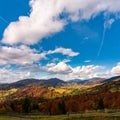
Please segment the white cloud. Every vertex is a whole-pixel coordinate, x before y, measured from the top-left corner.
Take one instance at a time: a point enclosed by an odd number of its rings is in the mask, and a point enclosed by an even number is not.
[[[31,73],[29,72],[21,71],[17,72],[19,71],[14,71],[11,69],[7,69],[9,68],[5,69],[7,68],[1,68],[0,71],[0,82],[5,83],[7,82],[8,83],[17,81],[23,79],[27,78],[31,78]]]
[[[21,16],[19,17],[19,21],[15,22],[12,22],[7,28],[4,33],[4,36],[2,41],[5,43],[12,44],[20,43],[31,44],[37,43],[38,41],[44,37],[48,36],[56,32],[58,32],[62,30],[64,25],[65,25],[64,21],[59,19],[58,16],[59,13],[61,8],[60,7],[59,5],[60,1],[56,2],[55,0],[48,1],[48,0],[41,1],[43,0],[32,0],[30,1],[31,11],[30,16]]]
[[[22,46],[11,46],[13,47],[5,46],[0,46],[0,65],[5,65],[9,64],[20,65],[34,64],[34,62],[38,62],[43,59],[45,59],[46,61],[47,57],[45,57],[49,54],[60,53],[64,55],[70,56],[74,57],[72,56],[76,56],[80,53],[76,52],[74,52],[70,49],[62,48],[63,47],[55,49],[54,51],[50,50],[48,51],[44,51],[40,52],[35,49],[33,49],[25,45],[20,45]],[[58,57],[56,60],[54,57],[53,61],[59,61]],[[65,59],[66,63],[68,60]]]
[[[87,63],[91,62],[91,60],[86,60],[83,62]]]
[[[111,26],[115,21],[116,20],[112,18],[107,20],[106,20],[104,24],[104,28],[107,29],[105,28],[110,28]]]
[[[116,76],[120,75],[120,62],[118,63],[117,64],[117,65],[112,68],[109,72],[110,76]]]
[[[53,50],[48,51],[47,54],[62,53],[60,54],[67,55],[73,57],[74,56],[78,56],[80,54],[78,52],[74,52],[70,49],[68,48],[58,47],[60,48],[56,48],[56,49],[52,51]]]
[[[28,64],[32,64],[34,62],[38,61],[42,59],[46,59],[45,54],[43,53],[40,54],[36,51],[38,50],[32,49],[24,45],[22,45],[18,47],[13,47],[1,46],[0,49],[0,65],[11,64],[24,65]]]
[[[120,62],[118,63],[117,64],[117,65],[112,67],[112,68],[103,72],[96,73],[97,76],[100,77],[101,77],[101,76],[105,78],[109,78],[115,76],[120,76]]]
[[[66,74],[71,72],[72,71],[71,67],[64,62],[60,62],[57,64],[52,63],[54,64],[47,64],[47,68],[48,66],[47,70],[48,72],[53,73]]]
[[[63,80],[76,79],[74,78],[79,79],[86,79],[90,78],[97,77],[97,75],[99,72],[99,70],[104,69],[104,66],[99,66],[95,65],[97,66],[94,65],[82,66],[73,67],[69,65],[63,61],[56,64],[54,63],[47,64],[45,67],[44,65],[44,71],[45,71],[52,74],[52,78],[53,76],[55,77],[62,78]]]
[[[65,62],[63,61],[60,62],[56,64],[54,63],[50,63],[45,66],[39,65],[35,65],[33,64],[24,66],[17,69],[10,69],[10,66],[2,68],[0,68],[0,82],[14,82],[14,81],[23,79],[28,78],[40,78],[38,79],[45,78],[51,78],[56,77],[63,80],[78,79],[83,79],[83,80],[96,77],[109,78],[111,77],[120,75],[120,63],[119,63],[115,66],[109,70],[105,70],[105,68],[104,66],[94,65],[79,66],[73,67]],[[36,76],[36,73],[39,73],[39,75],[37,74]],[[44,75],[41,74],[44,73]],[[29,73],[28,71],[29,69]]]
[[[83,20],[83,19],[88,20],[93,17],[94,17],[100,13],[106,11],[104,12],[112,13],[116,13],[120,12],[120,0],[75,0],[30,0],[30,5],[31,9],[30,14],[29,16],[20,16],[18,21],[10,23],[10,25],[6,28],[4,32],[2,41],[3,43],[14,44],[20,43],[29,44],[34,44],[36,43],[43,38],[51,35],[62,30],[67,23],[68,21],[67,22],[68,19],[74,22],[74,21]],[[60,15],[65,14],[63,13],[67,13],[67,16],[66,16],[62,19],[61,20]]]
[[[87,66],[78,66],[74,68],[73,67],[73,72],[71,73],[71,77],[75,78],[86,79],[90,78],[97,77],[96,74],[97,73],[99,73],[99,70],[104,69],[104,66],[100,66],[96,65],[97,66],[93,65],[89,65]]]
[[[41,40],[45,37],[48,37],[64,29],[64,27],[69,21],[74,22],[84,20],[88,20],[94,17],[100,13],[103,12],[108,13],[106,14],[112,13],[117,15],[117,19],[120,19],[119,15],[115,13],[120,12],[120,0],[65,0],[30,0],[30,5],[31,9],[30,14],[29,16],[20,16],[18,20],[19,21],[11,22],[10,24],[5,30],[3,36],[2,42],[8,44],[12,44],[10,45],[21,43],[31,45],[29,44],[34,44]],[[60,78],[62,77],[65,79],[70,79],[77,78],[84,79],[98,76],[102,76],[104,73],[104,76],[109,76],[120,75],[120,63],[119,63],[109,71],[102,73],[98,71],[104,67],[100,66],[94,65],[85,66],[81,66],[73,67],[67,64],[67,61],[63,61],[56,64],[54,63],[47,64],[46,66],[32,64],[35,62],[37,62],[42,59],[46,59],[46,55],[49,54],[60,53],[64,55],[71,56],[71,57],[79,55],[79,53],[75,52],[68,48],[62,48],[62,47],[54,49],[53,51],[51,50],[47,52],[40,53],[36,50],[29,47],[25,45],[22,45],[17,47],[15,46],[11,47],[5,46],[1,46],[0,49],[0,65],[13,64],[20,65],[24,65],[23,69],[17,73],[13,71],[10,71],[5,68],[4,69],[0,69],[0,73],[1,77],[5,80],[14,80],[24,77],[29,77],[30,73],[28,72],[23,72],[29,70],[34,72],[39,71],[44,71]],[[115,19],[111,18],[113,19],[109,19],[105,22],[104,27],[108,28],[114,23]],[[52,61],[58,62],[59,60],[60,59],[55,59]],[[64,16],[64,18],[60,19],[60,15]],[[65,17],[64,15],[65,13],[66,15]]]

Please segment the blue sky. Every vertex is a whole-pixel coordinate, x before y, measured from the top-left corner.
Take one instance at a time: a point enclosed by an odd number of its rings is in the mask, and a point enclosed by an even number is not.
[[[17,0],[9,1],[5,0],[0,3],[0,50],[1,54],[0,59],[0,82],[11,82],[22,79],[27,78],[47,78],[56,77],[60,78],[64,80],[75,79],[88,79],[94,77],[110,77],[120,75],[120,36],[120,2],[119,0],[113,1],[115,0],[84,0],[84,2],[81,0],[50,0],[52,1],[46,0]]]

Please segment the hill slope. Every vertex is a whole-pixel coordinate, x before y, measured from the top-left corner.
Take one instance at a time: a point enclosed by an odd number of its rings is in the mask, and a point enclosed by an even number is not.
[[[85,80],[77,79],[69,80],[68,83],[75,83],[83,85],[89,85],[94,84],[98,84],[104,81],[106,79],[104,78],[92,78],[90,79]]]
[[[113,92],[119,92],[120,90],[120,77],[115,77],[105,80],[105,82],[104,83],[93,88],[92,87],[92,91],[106,92],[108,91]]]
[[[0,103],[0,110],[3,110],[3,108],[7,111],[11,110],[14,111],[20,112],[24,111],[23,103],[25,102],[26,98],[30,100],[30,106],[31,110],[34,110],[34,108],[33,105],[37,106],[37,108],[35,110],[40,111],[42,113],[46,114],[51,113],[52,115],[59,114],[63,114],[63,112],[61,108],[65,107],[66,112],[76,112],[90,110],[95,110],[100,109],[99,106],[101,101],[101,99],[104,107],[104,108],[109,109],[120,109],[120,79],[113,77],[112,80],[113,81],[102,83],[99,85],[90,89],[85,91],[86,92],[80,93],[80,88],[79,91],[80,94],[74,95],[69,94],[71,95],[64,96],[62,93],[56,92],[54,88],[50,87],[44,87],[33,85],[35,86],[30,85],[22,88],[20,88],[13,94],[12,94],[6,98],[9,98],[5,100]]]
[[[25,87],[30,85],[41,86],[54,86],[54,87],[67,83],[59,79],[55,78],[52,78],[50,79],[45,80],[47,79],[38,80],[40,79],[26,79],[22,80],[12,83],[8,84],[4,84],[0,85],[0,89],[5,89],[18,88]]]
[[[55,97],[60,96],[60,93],[53,91],[55,90],[50,90],[49,87],[37,86],[27,86],[23,88],[20,88],[13,94],[9,96],[9,100],[11,97],[12,101],[14,99],[21,99],[27,97],[25,96],[33,97],[46,98],[47,99]]]
[[[115,81],[120,79],[120,76],[116,76],[112,77],[103,81],[104,82],[108,82]]]

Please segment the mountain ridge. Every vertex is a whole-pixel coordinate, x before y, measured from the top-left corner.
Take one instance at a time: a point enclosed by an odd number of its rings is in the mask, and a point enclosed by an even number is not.
[[[68,83],[74,83],[86,85],[91,84],[96,84],[100,83],[105,80],[107,79],[103,78],[94,77],[94,78],[87,79],[85,80],[77,79],[69,80]]]
[[[56,78],[44,79],[36,79],[32,78],[28,79],[24,79],[16,82],[10,83],[8,83],[0,84],[0,89],[5,89],[18,88],[25,87],[30,85],[41,86],[54,86],[52,87],[60,86],[64,84],[64,85],[67,84],[73,84],[84,85],[99,84],[103,84],[107,82],[110,82],[115,80],[120,79],[120,76],[115,76],[107,79],[103,78],[97,78],[99,77],[83,80],[79,79],[75,79],[66,81]]]
[[[4,89],[17,88],[25,87],[30,85],[41,86],[54,86],[55,87],[66,83],[66,82],[57,78],[43,79],[36,79],[32,78],[30,79],[24,79],[16,82],[10,83],[8,83],[0,85],[0,89]]]

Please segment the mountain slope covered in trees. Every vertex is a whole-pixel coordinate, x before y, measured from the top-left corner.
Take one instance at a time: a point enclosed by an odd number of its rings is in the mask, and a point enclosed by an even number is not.
[[[45,114],[49,114],[53,115],[58,114],[65,114],[68,112],[77,112],[89,110],[108,109],[120,109],[120,80],[117,76],[117,80],[114,76],[114,78],[112,78],[112,81],[106,82],[104,82],[94,87],[85,90],[82,93],[80,89],[77,90],[76,94],[68,94],[64,96],[65,95],[61,92],[56,92],[56,88],[48,86],[42,86],[30,85],[19,89],[2,101],[1,100],[0,106],[0,110],[3,111],[23,112],[33,112],[35,111],[40,112]],[[75,88],[74,91],[72,92],[75,92]]]

